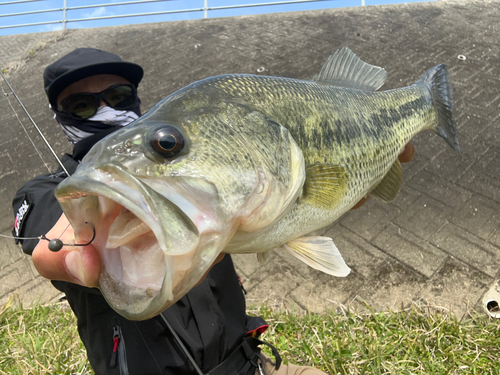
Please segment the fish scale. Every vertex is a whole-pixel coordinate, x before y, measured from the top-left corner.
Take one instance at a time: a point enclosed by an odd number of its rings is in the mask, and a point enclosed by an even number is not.
[[[432,115],[424,115],[433,109],[430,104],[416,112],[404,113],[397,108],[392,111],[398,113],[399,120],[395,121],[380,114],[389,105],[405,100],[404,103],[415,103],[407,91],[418,91],[412,88],[395,90],[384,93],[355,93],[347,89],[317,85],[307,86],[307,95],[317,94],[313,100],[303,102],[306,95],[294,95],[294,85],[285,80],[268,77],[252,77],[252,83],[259,81],[250,92],[260,94],[256,97],[265,99],[260,101],[255,100],[255,96],[243,97],[252,108],[262,112],[279,123],[288,128],[304,154],[305,164],[322,163],[332,163],[349,166],[349,170],[354,174],[358,171],[376,171],[378,166],[383,166],[380,173],[374,173],[373,179],[364,182],[370,185],[384,173],[407,142],[423,128],[432,126]],[[215,85],[227,90],[229,82],[237,88],[251,77],[233,76]],[[273,100],[265,100],[267,92],[272,91],[278,87],[278,92],[291,92],[286,97],[295,104],[283,103],[283,98],[278,97]],[[363,103],[363,108],[357,107],[358,113],[341,109],[349,107],[350,101]],[[425,96],[426,89],[420,89],[421,96]],[[228,90],[227,95],[234,95],[234,90]],[[364,166],[356,163],[356,160],[368,164]],[[293,118],[288,114],[293,112]],[[386,162],[390,159],[391,163]]]

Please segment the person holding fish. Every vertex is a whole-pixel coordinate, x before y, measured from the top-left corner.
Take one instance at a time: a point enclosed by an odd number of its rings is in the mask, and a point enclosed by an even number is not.
[[[221,252],[211,257],[202,277],[191,280],[185,294],[166,309],[157,304],[150,310],[151,299],[155,298],[168,276],[160,264],[167,262],[159,245],[143,251],[141,245],[163,235],[149,229],[148,218],[132,215],[131,209],[115,204],[103,196],[84,194],[80,198],[95,197],[82,206],[75,215],[85,217],[80,224],[73,225],[63,211],[54,195],[57,185],[68,177],[60,168],[56,173],[37,177],[24,185],[17,193],[13,203],[16,219],[14,233],[22,244],[23,251],[31,256],[39,274],[51,280],[54,286],[65,294],[78,320],[78,331],[87,351],[89,360],[96,374],[207,374],[266,375],[295,374],[312,375],[324,373],[314,368],[282,364],[278,352],[273,347],[274,361],[260,351],[260,345],[269,345],[257,338],[268,327],[261,318],[246,316],[244,294],[230,256]],[[44,86],[54,117],[74,146],[73,153],[64,155],[61,162],[72,175],[84,158],[89,161],[98,150],[92,147],[107,136],[120,130],[142,116],[137,88],[143,77],[143,70],[139,65],[124,61],[114,54],[91,48],[78,48],[47,67],[44,73]],[[165,154],[174,152],[182,135],[163,125],[152,136],[155,147]],[[180,254],[169,264],[181,274],[192,265],[191,258]],[[157,213],[169,218],[188,215],[170,205],[164,205]],[[399,155],[399,161],[407,162],[413,159],[414,147],[408,142]],[[196,228],[187,225],[171,229],[183,234],[181,241],[188,242]],[[113,219],[96,219],[90,214],[98,204],[100,212],[112,212]],[[135,145],[128,140],[113,148],[118,154]],[[51,247],[46,239],[59,239],[63,249]],[[78,191],[67,188],[66,194],[78,199]],[[122,283],[113,283],[109,275],[122,276]],[[357,208],[364,204],[367,198],[361,198],[352,208]],[[102,228],[107,226],[109,234],[105,239]],[[142,258],[140,252],[150,252],[151,256]],[[143,289],[128,287],[132,282]],[[86,182],[82,179],[79,187],[84,189]],[[129,186],[141,184],[133,180]],[[176,280],[170,280],[171,290]],[[106,294],[101,292],[111,284]],[[106,184],[111,186],[115,183],[110,180]],[[102,254],[97,248],[106,248]]]

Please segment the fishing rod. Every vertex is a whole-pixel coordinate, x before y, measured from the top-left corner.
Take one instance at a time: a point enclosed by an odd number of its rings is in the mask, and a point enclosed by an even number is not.
[[[10,90],[33,125],[60,166],[67,176],[70,175],[60,159],[55,152],[46,138],[29,113],[26,108],[9,82],[1,70],[0,69],[0,74]],[[49,242],[48,246],[51,251],[56,252],[61,250],[63,246],[87,246],[91,244],[95,238],[96,234],[94,225],[92,226],[93,232],[93,236],[91,240],[87,243],[83,244],[67,244],[63,243],[60,239],[49,239],[44,235],[36,237],[21,237],[9,236],[1,234],[0,233],[0,237],[18,239],[25,240],[30,239],[34,239],[45,240]],[[26,132],[27,135],[30,140],[35,148],[36,150],[36,147],[34,143]],[[11,104],[11,106],[17,117],[17,114],[14,109]],[[4,90],[4,95],[7,96],[8,95]],[[42,157],[42,161],[45,162]]]
[[[44,135],[31,116],[18,96],[1,70],[0,69],[0,74],[14,96],[29,119],[53,155],[63,170],[66,174],[68,176],[70,175],[60,159],[55,152]]]

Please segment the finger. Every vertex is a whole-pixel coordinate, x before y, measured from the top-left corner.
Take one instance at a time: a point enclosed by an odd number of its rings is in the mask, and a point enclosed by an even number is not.
[[[399,161],[403,163],[410,162],[413,158],[415,153],[415,149],[412,143],[408,143],[405,147],[403,151],[400,153],[399,157]]]
[[[368,199],[368,197],[364,197],[366,198],[363,198],[355,205],[350,209],[356,209],[360,207],[365,204]]]
[[[98,284],[98,280],[100,269],[100,259],[97,250],[91,245],[87,246],[84,250],[79,249],[73,250],[62,250],[58,252],[53,252],[49,250],[46,241],[41,241],[39,246],[36,247],[32,255],[35,267],[41,276],[51,280],[57,280],[70,282],[89,287],[96,287]]]
[[[32,255],[33,262],[40,275],[51,280],[58,280],[70,282],[90,287],[94,287],[98,285],[98,279],[101,266],[101,262],[99,254],[93,245],[79,247],[71,246],[64,246],[60,251],[56,252],[51,251],[48,247],[48,241],[41,240],[35,248]],[[73,232],[72,228],[67,226],[69,223],[64,215],[62,216],[53,228],[45,235],[49,238],[59,238],[65,243],[70,243]]]

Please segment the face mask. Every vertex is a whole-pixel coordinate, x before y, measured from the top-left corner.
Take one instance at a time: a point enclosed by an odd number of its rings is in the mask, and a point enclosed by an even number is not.
[[[107,106],[101,106],[98,110],[95,115],[89,118],[88,121],[101,122],[107,125],[122,126],[127,125],[135,120],[139,117],[136,113],[126,110],[117,110]]]
[[[52,109],[55,113],[54,117],[60,125],[71,143],[75,144],[81,140],[95,134],[112,126],[125,126],[137,119],[140,115],[140,100],[138,100],[137,104],[129,110],[117,110],[107,106],[100,107],[94,116],[85,120],[78,120],[74,119],[70,116],[56,110]]]

